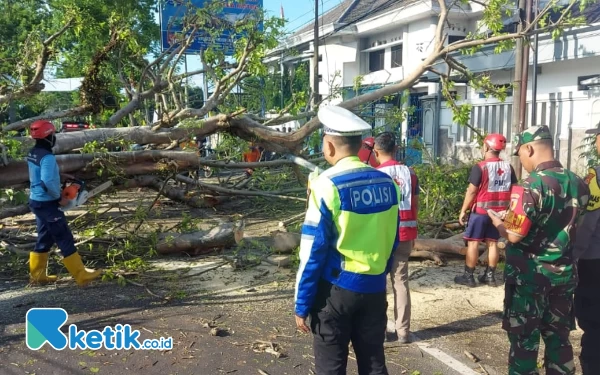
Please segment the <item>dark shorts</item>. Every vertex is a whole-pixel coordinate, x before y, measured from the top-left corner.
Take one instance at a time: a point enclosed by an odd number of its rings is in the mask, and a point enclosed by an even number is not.
[[[491,220],[488,215],[477,214],[475,213],[471,213],[469,219],[467,227],[465,231],[464,239],[468,241],[497,241],[500,237],[499,233],[496,227],[493,225]]]

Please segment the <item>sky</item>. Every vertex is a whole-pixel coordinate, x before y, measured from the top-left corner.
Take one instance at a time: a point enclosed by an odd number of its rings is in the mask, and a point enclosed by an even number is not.
[[[305,24],[314,21],[314,10],[315,0],[263,0],[263,8],[268,11],[270,16],[280,16],[280,8],[283,6],[285,18],[288,22],[286,25],[286,29],[290,32],[299,28]],[[321,14],[335,6],[340,4],[342,0],[319,0],[319,13]]]

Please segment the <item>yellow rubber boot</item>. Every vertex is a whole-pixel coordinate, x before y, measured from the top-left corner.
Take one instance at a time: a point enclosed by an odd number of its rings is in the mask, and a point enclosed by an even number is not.
[[[63,263],[69,272],[74,278],[78,285],[83,286],[100,276],[103,270],[90,270],[86,269],[83,263],[79,254],[76,251],[75,253],[63,259]]]
[[[33,284],[43,284],[56,282],[58,276],[54,275],[47,275],[47,268],[49,253],[44,253],[30,252],[29,266],[30,268],[30,282]]]

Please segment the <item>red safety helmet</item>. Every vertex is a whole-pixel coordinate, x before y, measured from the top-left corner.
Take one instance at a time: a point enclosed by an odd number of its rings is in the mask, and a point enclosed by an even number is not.
[[[359,159],[364,163],[373,166],[371,167],[376,167],[380,164],[377,160],[374,153],[373,149],[374,147],[375,141],[373,137],[368,137],[362,141],[362,146],[358,154]]]
[[[506,138],[501,134],[495,133],[491,134],[488,134],[484,140],[484,142],[490,149],[491,150],[499,152],[503,150],[505,150],[507,142]]]
[[[369,149],[371,150],[374,148],[375,140],[373,137],[367,137],[369,138],[365,138],[362,143],[363,143],[363,146],[365,146]]]
[[[55,126],[50,122],[46,120],[37,120],[32,123],[30,127],[30,134],[33,139],[43,139],[56,132]]]

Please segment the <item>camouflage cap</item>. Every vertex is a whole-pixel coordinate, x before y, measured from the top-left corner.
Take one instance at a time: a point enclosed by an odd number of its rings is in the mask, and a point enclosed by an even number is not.
[[[514,137],[513,144],[513,155],[518,155],[518,151],[521,146],[525,144],[540,140],[553,140],[552,135],[548,126],[544,125],[540,126],[534,126],[530,127]]]

